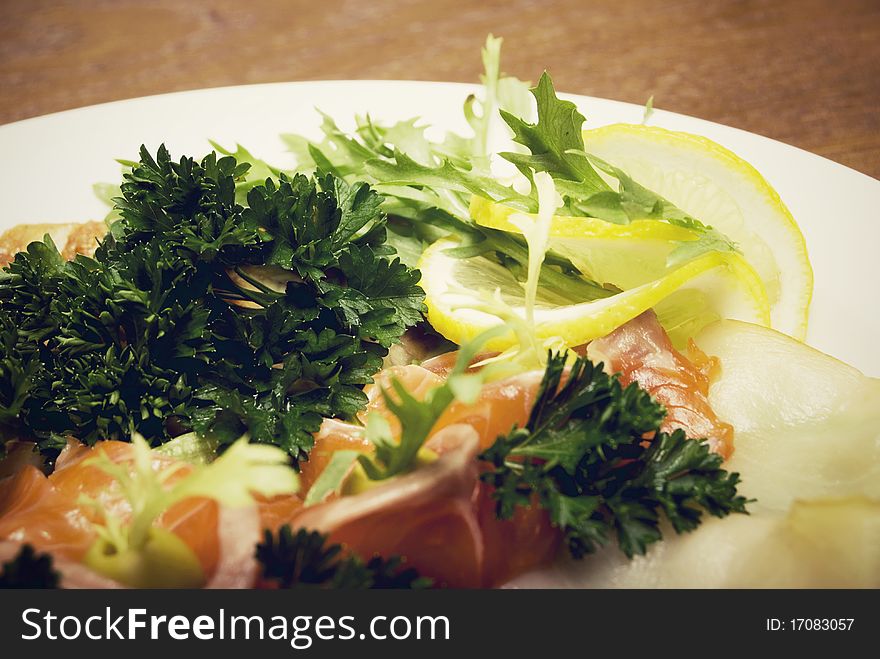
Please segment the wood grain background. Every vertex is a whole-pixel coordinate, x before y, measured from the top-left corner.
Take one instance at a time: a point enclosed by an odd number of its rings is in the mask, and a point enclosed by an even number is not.
[[[288,80],[365,78],[475,81],[480,69],[478,50],[488,31],[505,38],[504,70],[533,81],[547,67],[560,90],[642,103],[653,93],[657,107],[713,120],[779,139],[825,156],[880,178],[880,0],[613,0],[487,1],[463,0],[331,1],[215,0],[209,1],[83,0],[66,2],[0,0],[0,123],[94,103],[193,88]]]

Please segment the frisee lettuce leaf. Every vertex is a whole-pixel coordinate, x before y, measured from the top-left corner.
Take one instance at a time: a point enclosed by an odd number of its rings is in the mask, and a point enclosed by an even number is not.
[[[584,145],[581,133],[585,118],[578,110],[575,104],[558,98],[548,73],[544,72],[535,88],[531,90],[537,104],[538,121],[532,124],[502,109],[501,116],[514,132],[514,140],[529,149],[529,154],[506,152],[500,154],[515,165],[526,178],[533,180],[532,172],[546,172],[558,180],[567,181],[567,193],[582,198],[609,189],[607,185],[589,163],[573,155],[571,151],[583,150]]]
[[[534,326],[534,310],[541,267],[549,247],[550,229],[555,211],[561,206],[562,201],[555,189],[552,178],[544,172],[533,173],[533,178],[538,198],[538,214],[533,218],[523,214],[515,214],[511,216],[511,220],[522,232],[527,242],[529,258],[527,280],[525,288],[525,298],[526,320],[530,325]]]
[[[635,220],[656,219],[689,229],[696,234],[696,240],[684,241],[670,254],[667,265],[673,268],[710,251],[736,251],[737,247],[731,240],[715,229],[702,223],[659,195],[641,185],[622,170],[584,151],[582,131],[585,118],[573,103],[557,98],[550,75],[545,72],[532,92],[537,103],[538,119],[536,123],[529,123],[509,112],[501,111],[501,115],[514,132],[514,141],[529,148],[529,154],[507,152],[500,154],[518,167],[522,174],[534,183],[533,172],[546,172],[554,178],[558,190],[565,198],[564,213],[594,217],[618,224],[626,224]],[[617,191],[608,184],[607,178],[616,179]],[[645,116],[650,114],[650,101]]]
[[[179,436],[153,449],[154,452],[171,458],[185,461],[192,464],[207,464],[214,461],[221,443],[218,438],[210,435],[200,436],[193,431]]]
[[[484,97],[482,102],[478,101],[475,95],[468,96],[464,106],[464,115],[474,132],[473,149],[473,157],[478,158],[487,158],[490,154],[488,148],[493,121],[497,103],[498,83],[500,75],[500,58],[502,39],[489,34],[481,53],[485,73],[481,75],[481,80],[484,90]],[[474,112],[479,105],[480,113]]]
[[[619,168],[612,165],[597,157],[581,151],[572,153],[583,157],[605,173],[617,179],[619,187],[616,197],[608,196],[608,209],[613,208],[615,213],[622,213],[629,221],[645,219],[661,220],[692,231],[696,236],[696,240],[681,241],[667,258],[667,267],[675,267],[704,254],[710,251],[729,252],[739,251],[736,244],[723,234],[712,227],[704,224],[661,196],[639,184]]]
[[[246,436],[231,444],[225,452],[210,464],[192,465],[188,474],[179,476],[186,463],[180,462],[156,469],[155,456],[145,438],[135,434],[132,438],[132,459],[116,463],[100,448],[84,464],[96,467],[112,477],[131,507],[132,513],[130,519],[124,519],[107,509],[101,501],[83,495],[80,502],[95,509],[103,519],[94,526],[97,534],[119,552],[142,548],[148,540],[150,530],[160,515],[177,503],[191,497],[209,498],[229,507],[242,507],[253,504],[255,493],[267,497],[297,492],[299,482],[298,475],[289,465],[288,455],[280,448],[263,444],[250,444]]]
[[[653,105],[655,96],[651,95],[646,102],[641,123],[645,125],[649,122],[654,112],[654,108]]]
[[[415,467],[418,454],[439,418],[449,405],[456,399],[469,403],[474,402],[479,394],[483,381],[491,372],[486,369],[473,372],[467,371],[485,342],[507,331],[505,325],[486,331],[460,348],[453,370],[442,384],[428,392],[422,400],[415,398],[398,379],[392,378],[389,389],[382,389],[381,394],[387,408],[400,422],[401,429],[399,438],[393,437],[390,426],[380,417],[373,412],[368,418],[366,433],[375,446],[375,455],[359,455],[357,460],[370,480],[384,480],[410,471]]]
[[[498,111],[503,110],[520,117],[530,117],[533,113],[528,84],[514,77],[501,73],[501,48],[504,40],[489,34],[481,53],[484,70],[480,77],[483,88],[482,99],[471,93],[465,101],[464,110],[465,117],[474,132],[474,139],[467,141],[472,145],[470,150],[474,163],[485,169],[490,168],[494,145],[498,135],[504,128]]]
[[[310,506],[322,502],[331,494],[340,494],[346,479],[357,461],[360,452],[352,450],[340,450],[334,452],[330,460],[309,489],[304,500],[304,506]]]

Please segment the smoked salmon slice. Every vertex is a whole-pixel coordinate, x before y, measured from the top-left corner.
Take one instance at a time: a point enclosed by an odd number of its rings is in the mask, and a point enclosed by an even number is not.
[[[359,494],[337,499],[306,508],[296,519],[296,526],[329,534],[331,540],[366,558],[376,555],[401,555],[409,567],[415,567],[420,573],[434,577],[439,585],[461,587],[481,585],[484,562],[484,550],[474,498],[478,478],[477,461],[478,442],[475,431],[467,425],[451,426],[441,433],[449,434],[447,452],[431,464],[378,485]]]
[[[330,500],[305,509],[291,522],[294,527],[329,533],[330,539],[363,557],[398,555],[424,575],[432,577],[437,586],[466,588],[487,587],[500,584],[525,570],[554,560],[560,543],[560,533],[551,526],[546,512],[536,507],[521,508],[512,520],[497,520],[488,486],[479,481],[479,462],[475,459],[480,447],[480,436],[475,428],[465,423],[450,424],[434,434],[427,444],[441,455],[435,462],[358,494]]]
[[[490,487],[480,481],[477,453],[489,447],[499,435],[508,433],[514,424],[525,425],[544,373],[537,371],[486,384],[475,403],[453,402],[436,422],[426,446],[440,455],[439,463],[447,467],[440,479],[433,464],[357,495],[338,498],[305,509],[291,520],[293,527],[320,530],[330,534],[330,538],[367,559],[375,555],[399,555],[423,574],[434,578],[438,585],[457,587],[482,587],[498,585],[525,570],[553,561],[560,545],[562,535],[550,523],[548,514],[537,506],[518,509],[511,520],[497,520]],[[397,434],[400,430],[396,417],[386,409],[381,391],[397,378],[414,397],[421,398],[444,381],[446,374],[441,364],[451,358],[444,357],[430,365],[439,372],[417,365],[396,366],[381,371],[367,390],[369,402],[362,420],[371,412],[383,415]],[[373,451],[360,426],[327,419],[317,435],[309,462],[304,462],[301,483],[312,484],[336,450]],[[448,470],[450,464],[458,465],[458,475],[453,477]],[[465,453],[470,457],[462,462],[460,456]]]
[[[733,453],[733,427],[719,419],[710,406],[708,395],[711,377],[719,365],[718,360],[708,357],[691,341],[687,358],[675,349],[653,311],[647,311],[603,338],[595,340],[587,346],[587,354],[593,362],[604,362],[608,371],[618,373],[623,386],[636,382],[666,408],[667,415],[661,427],[665,431],[681,429],[691,438],[706,439],[711,449],[726,459]]]
[[[478,432],[480,450],[485,449],[492,445],[498,436],[508,434],[514,425],[523,426],[527,421],[543,375],[543,371],[529,371],[513,377],[485,383],[475,403],[467,403],[454,400],[437,421],[431,433],[436,433],[450,425],[461,423],[469,424]],[[367,407],[360,419],[365,420],[367,415],[373,412],[383,415],[395,432],[400,429],[396,417],[388,411],[381,394],[382,389],[388,389],[394,379],[398,379],[412,396],[422,400],[427,392],[443,383],[455,360],[444,355],[419,366],[413,365],[390,367],[374,376],[375,383],[365,389],[368,399]]]
[[[123,462],[132,456],[132,444],[108,440],[90,448],[71,441],[60,455],[54,472],[47,477],[33,466],[26,466],[16,474],[0,482],[0,539],[28,543],[40,551],[48,552],[70,561],[81,561],[96,537],[92,522],[100,521],[93,507],[81,503],[83,496],[99,501],[106,510],[123,518],[130,516],[130,507],[111,477],[99,468],[85,463],[97,451],[102,451],[115,462]],[[218,539],[218,505],[212,500],[194,497],[180,502],[165,512],[156,522],[176,534],[195,552],[208,579],[215,575],[221,555]],[[154,460],[155,468],[171,466],[174,460],[156,454]],[[185,466],[178,472],[182,476],[188,471]]]

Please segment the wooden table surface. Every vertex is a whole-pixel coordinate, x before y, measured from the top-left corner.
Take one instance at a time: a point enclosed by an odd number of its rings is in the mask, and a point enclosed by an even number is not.
[[[794,144],[880,178],[880,0],[552,0],[544,2],[521,0],[276,1],[266,0],[203,1],[91,0],[48,2],[36,0],[0,0],[0,123],[101,102],[186,89],[273,81],[352,78],[475,81],[480,70],[478,49],[489,31],[505,38],[503,70],[534,81],[543,68],[550,70],[560,90],[641,103],[654,94],[655,106],[727,124]]]

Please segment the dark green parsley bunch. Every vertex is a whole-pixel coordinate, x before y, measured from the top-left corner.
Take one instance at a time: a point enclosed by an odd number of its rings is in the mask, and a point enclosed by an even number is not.
[[[747,499],[737,494],[738,475],[721,469],[722,457],[710,451],[705,441],[687,438],[681,429],[670,433],[659,431],[666,410],[635,382],[623,388],[616,375],[607,375],[601,366],[581,357],[572,365],[562,385],[566,362],[565,355],[551,355],[528,423],[500,438],[479,457],[488,464],[482,480],[492,485],[498,518],[509,519],[517,507],[536,503],[547,510],[554,525],[563,530],[570,553],[577,559],[605,544],[614,536],[625,555],[645,554],[647,546],[662,539],[660,521],[663,514],[677,533],[691,531],[699,525],[703,511],[720,518],[734,512],[744,513]]]
[[[69,434],[89,444],[102,439],[128,439],[133,431],[143,435],[156,446],[187,430],[214,434],[223,444],[249,432],[251,440],[281,445],[295,459],[305,458],[323,417],[351,417],[366,403],[362,388],[380,367],[389,346],[422,317],[423,301],[418,272],[402,264],[387,243],[380,196],[363,183],[348,184],[333,175],[281,177],[249,188],[245,204],[236,199],[236,185],[244,180],[249,164],[212,154],[199,161],[186,157],[174,162],[163,146],[154,159],[145,148],[123,182],[117,220],[95,254],[65,263],[50,240],[31,244],[0,276],[0,424],[39,439],[41,448],[51,455]]]
[[[286,589],[307,587],[357,589],[419,589],[429,587],[432,582],[430,578],[420,577],[415,569],[405,567],[401,558],[394,556],[386,559],[378,556],[365,561],[354,555],[346,555],[340,545],[327,543],[327,536],[315,531],[301,529],[294,533],[288,525],[284,525],[275,533],[265,529],[263,542],[257,545],[256,557],[261,567],[261,576],[264,582]]]
[[[48,554],[37,553],[31,545],[25,544],[20,549],[14,558],[0,565],[0,589],[53,589],[59,586],[60,574],[54,569],[52,557]]]

